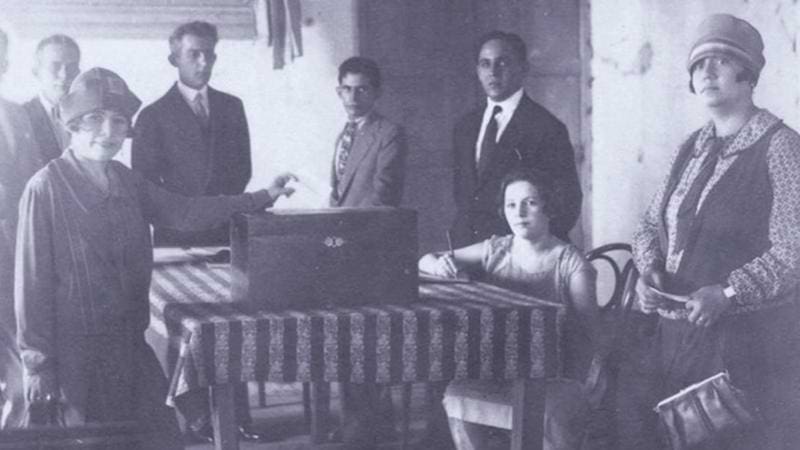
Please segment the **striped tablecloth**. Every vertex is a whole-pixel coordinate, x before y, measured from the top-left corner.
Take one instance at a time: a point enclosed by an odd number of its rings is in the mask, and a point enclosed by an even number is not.
[[[155,267],[151,290],[151,328],[180,349],[172,377],[170,399],[193,389],[240,381],[342,381],[387,383],[475,378],[488,379],[539,378],[556,374],[558,358],[557,329],[564,311],[561,306],[482,283],[456,284],[421,284],[418,299],[404,306],[384,306],[311,310],[259,311],[247,304],[231,302],[229,267],[198,264],[174,264]]]

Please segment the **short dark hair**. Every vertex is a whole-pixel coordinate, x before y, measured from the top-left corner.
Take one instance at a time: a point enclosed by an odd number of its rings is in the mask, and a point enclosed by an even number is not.
[[[178,26],[172,33],[169,38],[170,50],[172,54],[176,54],[179,49],[182,40],[185,35],[191,35],[206,39],[212,40],[215,46],[219,39],[217,27],[209,22],[201,21],[191,21],[193,22],[184,23]]]
[[[500,188],[497,199],[498,212],[501,217],[505,218],[504,211],[505,195],[507,187],[515,182],[524,181],[529,183],[535,187],[544,204],[544,213],[551,219],[560,215],[562,210],[558,192],[553,179],[549,174],[540,170],[531,168],[515,168],[506,174],[501,181]]]
[[[751,69],[745,67],[743,70],[736,75],[735,79],[736,83],[748,81],[754,88],[758,81],[758,74]],[[689,74],[690,74],[689,81],[689,89],[692,94],[695,94],[696,92],[694,88],[692,80],[692,76],[694,72],[697,65],[701,60],[706,58],[702,58],[695,63],[690,69]]]
[[[512,50],[523,64],[527,64],[527,47],[524,41],[518,34],[498,30],[494,30],[482,35],[478,40],[474,51],[475,59],[478,59],[482,48],[486,43],[492,40],[499,40],[507,44]]]
[[[39,41],[36,47],[37,58],[47,46],[56,45],[67,47],[75,51],[80,59],[81,53],[80,48],[76,41],[71,37],[64,34],[54,34]]]
[[[369,79],[371,84],[374,88],[379,89],[382,82],[380,69],[375,61],[369,58],[357,56],[346,59],[339,67],[338,72],[338,82],[341,83],[343,79],[348,73],[365,75]]]

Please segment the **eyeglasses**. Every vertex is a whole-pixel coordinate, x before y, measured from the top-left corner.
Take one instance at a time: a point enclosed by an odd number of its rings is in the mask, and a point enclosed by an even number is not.
[[[339,85],[336,88],[337,93],[341,95],[348,94],[364,95],[373,91],[373,87],[368,85],[358,86]]]
[[[111,132],[127,132],[129,125],[129,120],[124,116],[118,113],[111,111],[95,111],[88,113],[81,117],[79,124],[80,129],[88,131],[96,131],[102,128],[107,119],[110,123]]]

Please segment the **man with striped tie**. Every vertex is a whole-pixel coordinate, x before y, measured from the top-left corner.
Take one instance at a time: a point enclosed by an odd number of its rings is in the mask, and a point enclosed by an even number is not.
[[[379,68],[373,60],[362,57],[351,57],[339,66],[339,85],[335,88],[347,115],[347,122],[336,142],[331,174],[332,191],[330,205],[336,207],[398,206],[402,196],[404,177],[404,164],[407,151],[405,135],[402,128],[392,123],[375,110],[375,104],[381,94],[381,76]]]
[[[339,68],[337,92],[347,116],[347,121],[336,141],[331,173],[331,192],[330,207],[345,207],[399,206],[402,197],[407,146],[403,129],[386,119],[375,110],[375,105],[381,94],[381,74],[376,61],[362,57],[351,57],[343,62]],[[391,399],[388,388],[366,384],[342,383],[342,406],[343,416],[341,429],[335,433],[335,440],[341,439],[350,449],[374,449],[378,441],[384,440],[392,434],[393,428]]]

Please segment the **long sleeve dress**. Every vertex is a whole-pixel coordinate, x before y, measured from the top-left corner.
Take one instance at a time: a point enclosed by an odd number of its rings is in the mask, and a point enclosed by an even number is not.
[[[20,200],[15,275],[15,308],[18,330],[17,338],[26,378],[37,375],[55,382],[60,389],[64,404],[64,417],[67,425],[109,421],[138,420],[143,428],[155,436],[152,442],[146,442],[140,447],[158,449],[181,448],[174,411],[165,406],[166,380],[152,351],[144,341],[144,331],[148,325],[152,254],[149,224],[179,229],[204,229],[220,225],[234,213],[265,207],[270,201],[268,193],[212,197],[185,197],[163,190],[114,160],[108,165],[109,193],[104,193],[88,179],[72,151],[68,149],[62,157],[49,163],[30,180]]]
[[[713,172],[701,193],[685,246],[678,246],[679,210],[708,155],[708,148],[716,132],[712,121],[693,133],[678,152],[668,177],[656,194],[634,237],[634,257],[639,271],[660,270],[665,273],[665,290],[681,294],[688,294],[704,286],[728,283],[737,292],[728,311],[711,327],[697,327],[687,321],[688,310],[659,310],[659,322],[651,360],[637,361],[636,373],[646,373],[651,385],[640,390],[649,394],[621,412],[627,416],[630,412],[643,419],[654,415],[650,410],[655,403],[687,386],[725,370],[729,371],[733,383],[748,393],[764,415],[766,436],[752,432],[746,439],[739,437],[714,448],[798,448],[800,437],[796,427],[800,416],[800,359],[796,356],[800,340],[800,306],[798,302],[800,267],[800,136],[767,110],[757,111],[735,135],[727,138]],[[643,448],[641,443],[654,434],[653,420],[625,420],[633,425],[622,434],[637,439],[624,448]]]

